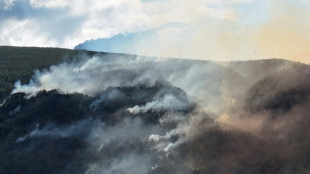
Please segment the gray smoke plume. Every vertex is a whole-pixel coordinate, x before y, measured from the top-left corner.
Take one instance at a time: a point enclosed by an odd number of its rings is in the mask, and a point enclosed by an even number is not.
[[[239,82],[245,79],[232,69],[225,69],[217,63],[211,62],[196,61],[172,59],[152,58],[138,56],[134,57],[108,58],[103,58],[98,55],[90,58],[85,58],[79,61],[68,62],[55,66],[50,67],[50,69],[41,72],[37,71],[29,83],[23,85],[19,82],[15,82],[15,88],[12,93],[24,92],[30,96],[35,96],[36,93],[42,90],[51,90],[56,89],[63,93],[73,93],[77,92],[92,96],[96,96],[104,91],[109,87],[128,86],[133,86],[139,84],[151,86],[158,80],[165,80],[169,82],[173,85],[182,89],[201,104],[203,102],[204,107],[213,112],[219,112],[226,104],[228,99],[236,96],[230,96],[232,92],[237,96],[240,93]],[[232,77],[226,78],[226,74]],[[229,83],[229,87],[225,86]],[[230,92],[231,89],[235,91]],[[236,82],[232,78],[237,80]]]

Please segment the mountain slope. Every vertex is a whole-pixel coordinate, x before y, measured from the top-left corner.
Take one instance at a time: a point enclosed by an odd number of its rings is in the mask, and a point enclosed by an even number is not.
[[[48,48],[26,47],[20,47],[0,46],[0,101],[4,100],[10,93],[14,87],[14,83],[19,80],[23,83],[27,83],[33,74],[35,70],[41,70],[46,69],[53,65],[58,64],[64,61],[69,61],[76,57],[80,55],[86,54],[90,56],[95,54],[99,54],[98,52],[86,51],[82,51],[66,49],[56,48]],[[106,54],[104,53],[100,53],[101,55]],[[120,53],[119,56],[123,56]]]
[[[23,69],[19,74],[13,74],[14,79],[23,81],[15,84],[11,95],[6,92],[6,100],[0,107],[0,173],[27,173],[31,174],[42,173],[52,174],[65,173],[90,174],[107,173],[150,174],[173,173],[212,173],[219,174],[228,173],[233,174],[246,173],[263,174],[270,173],[274,174],[291,173],[303,174],[310,172],[309,163],[310,142],[309,95],[309,84],[310,66],[279,59],[221,63],[210,61],[159,58],[120,54],[88,52],[77,52],[68,50],[29,48],[6,48],[8,61],[14,67],[12,62],[18,60],[18,67]],[[23,72],[31,73],[36,67],[45,68],[49,68],[37,71],[32,75],[23,76]],[[69,56],[68,60],[61,62],[63,53]],[[49,60],[50,55],[56,56],[54,60]],[[50,67],[56,60],[61,61]],[[41,62],[45,56],[48,60]],[[15,55],[19,51],[24,53]],[[4,77],[12,75],[3,74]]]

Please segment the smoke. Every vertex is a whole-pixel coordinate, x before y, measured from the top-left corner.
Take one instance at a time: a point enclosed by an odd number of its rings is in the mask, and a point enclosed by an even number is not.
[[[176,16],[184,16],[184,20],[174,20],[169,16],[164,16],[158,15],[151,21],[159,26],[159,22],[166,25],[150,31],[151,34],[143,37],[138,37],[133,41],[129,40],[126,49],[118,51],[134,54],[163,57],[173,57],[192,58],[204,60],[219,60],[223,61],[238,60],[250,60],[272,58],[284,58],[290,60],[309,63],[309,47],[310,37],[308,33],[309,27],[309,12],[305,9],[310,4],[303,0],[291,1],[293,0],[273,0],[269,1],[256,1],[248,3],[248,7],[228,4],[224,7],[217,9],[207,8],[203,9],[203,4],[198,5],[185,9],[182,8],[182,13]],[[187,1],[177,2],[183,5],[188,3]],[[163,5],[166,3],[158,2],[158,4],[154,3],[155,6],[159,4]],[[216,15],[216,11],[221,14],[219,18]],[[181,25],[172,25],[178,21]],[[249,8],[251,11],[246,10],[242,8]],[[214,16],[210,16],[209,13],[214,13]]]
[[[102,55],[96,55],[90,58],[84,57],[72,62],[67,62],[53,66],[43,71],[37,71],[28,84],[16,83],[12,95],[25,92],[28,101],[41,96],[40,90],[50,91],[55,89],[64,95],[78,93],[82,93],[93,98],[88,107],[90,114],[100,118],[93,121],[89,119],[71,123],[60,127],[54,124],[48,124],[42,128],[37,123],[36,128],[26,135],[17,138],[16,142],[20,143],[41,137],[49,137],[56,139],[79,137],[87,144],[87,152],[98,160],[84,162],[87,167],[86,173],[98,173],[102,172],[109,173],[121,172],[132,173],[150,173],[158,166],[160,161],[166,160],[171,151],[198,133],[200,131],[193,128],[202,122],[203,118],[197,119],[189,113],[196,110],[195,95],[192,99],[181,89],[171,85],[185,86],[189,92],[200,91],[207,83],[206,81],[191,87],[186,80],[194,81],[193,77],[202,79],[205,73],[212,73],[221,66],[214,63],[189,62],[185,60],[159,59],[143,57],[134,57],[126,56],[117,59],[107,58]],[[103,156],[113,154],[107,162],[102,161]],[[201,73],[195,69],[198,66],[210,67],[210,69],[201,69]],[[138,168],[131,169],[131,165],[139,165]],[[151,137],[160,137],[156,141]],[[216,88],[211,85],[211,91]],[[184,77],[184,70],[188,72]],[[206,114],[200,117],[209,117]]]
[[[141,112],[144,113],[148,112],[149,111],[154,112],[164,110],[166,111],[169,110],[173,111],[184,110],[188,105],[189,104],[184,102],[186,101],[183,101],[171,95],[166,95],[161,99],[147,103],[143,106],[137,106],[137,105],[132,108],[128,108],[127,111],[133,114],[137,114]]]
[[[102,174],[125,173],[129,174],[144,173],[148,173],[152,167],[150,164],[149,158],[147,155],[131,154],[127,154],[126,157],[112,161],[109,167],[103,165],[99,163],[91,164],[89,164],[89,167],[85,173],[86,174]]]
[[[104,173],[148,173],[151,171],[152,165],[155,165],[153,160],[156,156],[152,150],[151,151],[150,146],[148,143],[147,136],[152,132],[158,132],[159,127],[155,125],[154,126],[150,125],[148,126],[144,125],[141,119],[137,118],[132,119],[128,118],[120,122],[113,126],[105,126],[103,125],[94,127],[91,132],[87,138],[87,142],[89,143],[89,147],[91,151],[95,150],[94,154],[98,155],[99,161],[90,162],[88,165],[88,168],[85,173],[89,174]],[[104,154],[112,153],[110,158],[108,163],[104,161]]]
[[[309,17],[309,13],[306,11],[300,9],[304,8],[302,6],[307,4],[307,2],[300,2],[301,4],[296,3],[291,1],[285,1],[278,3],[280,1],[274,1],[271,5],[271,18],[268,22],[264,23],[259,27],[257,32],[255,33],[254,38],[258,46],[258,48],[262,50],[262,53],[261,57],[280,57],[287,58],[293,60],[302,62],[309,63],[309,49],[307,45],[309,45],[310,38],[307,32],[309,27],[307,19]]]
[[[20,82],[16,82],[15,87],[12,93],[23,92],[31,96],[42,90],[46,90],[49,91],[53,89],[57,89],[64,93],[81,93],[89,95],[95,95],[103,91],[110,86],[131,86],[135,84],[139,83],[139,78],[135,71],[128,72],[133,68],[137,68],[137,71],[142,68],[139,60],[135,62],[127,61],[128,64],[125,70],[125,64],[121,64],[116,61],[110,61],[106,62],[102,60],[95,56],[85,61],[82,61],[81,65],[78,63],[64,63],[57,66],[52,66],[49,70],[41,72],[36,71],[33,78],[28,85],[21,85]]]
[[[77,171],[88,174],[107,173],[251,173],[306,173],[310,170],[307,165],[309,161],[305,155],[310,148],[308,120],[310,93],[310,85],[307,80],[310,73],[310,69],[308,65],[281,60],[267,60],[229,63],[205,61],[159,58],[111,54],[98,54],[91,57],[83,55],[75,60],[52,66],[47,70],[37,71],[28,84],[16,83],[10,98],[0,108],[4,115],[19,107],[18,111],[7,115],[11,118],[20,118],[28,120],[28,128],[10,135],[17,147],[24,146],[34,150],[24,150],[22,154],[35,151],[39,147],[50,147],[49,142],[73,141],[81,146],[70,146],[78,148],[66,163],[61,172],[68,173]],[[60,103],[68,108],[56,107],[53,103]],[[41,111],[41,107],[49,110]],[[64,121],[56,121],[61,117]],[[52,111],[51,117],[47,112]],[[68,107],[73,107],[73,111]]]
[[[228,98],[221,96],[226,87],[222,86],[222,83],[227,83],[232,78],[226,78],[224,74],[231,74],[234,78],[243,79],[234,70],[224,69],[219,65],[213,62],[192,61],[186,60],[179,60],[156,58],[124,56],[106,58],[109,56],[99,55],[89,58],[85,57],[73,62],[66,62],[56,66],[51,66],[48,70],[36,71],[34,75],[28,84],[21,84],[19,81],[15,83],[15,87],[11,94],[21,92],[26,93],[29,97],[34,96],[40,91],[44,90],[48,91],[56,89],[62,93],[80,93],[91,96],[95,96],[99,95],[109,87],[132,86],[143,84],[149,86],[153,86],[157,80],[167,81],[177,87],[181,88],[196,100],[203,103],[204,106],[213,112],[218,112],[224,102],[222,100]],[[155,102],[148,105],[158,105],[157,107],[163,107],[164,104],[161,106]],[[240,86],[237,84],[232,84],[229,88],[233,86]],[[183,105],[181,101],[175,105]],[[169,102],[167,96],[164,102]],[[158,96],[155,100],[162,100]],[[237,89],[237,87],[232,88]]]
[[[92,125],[92,121],[88,119],[89,120],[82,120],[77,122],[66,126],[58,127],[52,123],[45,126],[41,129],[39,128],[40,126],[37,122],[35,129],[30,132],[29,134],[22,137],[17,138],[16,142],[20,142],[24,141],[29,138],[38,137],[45,137],[62,138],[74,136],[79,136],[89,129],[90,126],[94,126]]]

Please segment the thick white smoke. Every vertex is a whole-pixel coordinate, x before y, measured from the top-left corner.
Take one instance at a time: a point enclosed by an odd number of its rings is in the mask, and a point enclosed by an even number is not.
[[[15,88],[12,93],[23,92],[31,96],[35,95],[38,92],[44,90],[49,91],[55,89],[59,90],[63,93],[81,93],[92,96],[97,94],[103,91],[108,87],[113,86],[132,86],[142,81],[143,79],[143,73],[139,76],[133,72],[128,72],[131,70],[139,69],[143,68],[143,62],[137,59],[135,60],[123,60],[126,62],[121,62],[117,60],[110,61],[95,56],[89,59],[79,62],[67,63],[63,63],[59,65],[52,66],[47,70],[41,72],[36,70],[35,74],[29,84],[23,85],[19,82],[15,82]]]
[[[147,103],[143,106],[135,106],[131,108],[128,108],[127,111],[133,114],[145,113],[149,111],[153,112],[154,111],[159,111],[163,110],[167,111],[172,110],[181,110],[187,107],[188,105],[188,103],[179,99],[172,95],[165,95],[162,99],[154,101]]]
[[[244,77],[238,73],[231,69],[226,69],[222,66],[214,62],[200,61],[193,61],[178,59],[169,59],[122,55],[112,56],[96,55],[90,58],[86,56],[79,60],[67,63],[67,62],[50,67],[48,70],[36,71],[34,75],[28,84],[21,84],[19,81],[15,83],[15,87],[12,93],[25,92],[29,97],[36,95],[37,92],[44,90],[49,91],[55,89],[63,93],[82,93],[91,96],[95,96],[101,93],[110,87],[132,86],[142,84],[152,86],[159,80],[164,80],[169,82],[173,85],[182,89],[202,105],[209,111],[218,113],[225,107],[231,98],[236,97],[242,93],[243,88],[238,88],[240,82],[244,81]],[[160,108],[160,104],[156,102],[147,106],[156,105]]]

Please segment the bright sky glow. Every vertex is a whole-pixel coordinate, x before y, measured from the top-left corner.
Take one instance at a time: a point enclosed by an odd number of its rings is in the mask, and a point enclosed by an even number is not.
[[[0,45],[25,46],[56,47],[73,48],[78,44],[90,39],[105,38],[110,38],[119,34],[127,35],[140,33],[144,31],[151,31],[156,33],[156,38],[146,37],[134,42],[139,44],[131,45],[132,40],[123,40],[128,46],[127,50],[135,50],[130,53],[159,56],[180,57],[188,57],[202,59],[215,59],[224,60],[272,58],[270,57],[285,58],[310,63],[310,2],[306,0],[100,0],[0,0]],[[163,25],[168,26],[163,29],[157,29]],[[172,24],[183,24],[177,27]],[[150,39],[147,45],[145,39]]]

